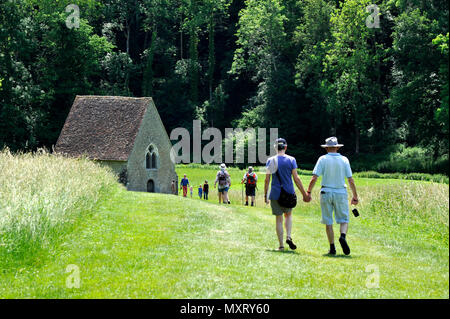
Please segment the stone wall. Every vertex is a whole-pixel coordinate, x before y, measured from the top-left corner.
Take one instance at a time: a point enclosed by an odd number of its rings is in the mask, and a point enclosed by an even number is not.
[[[170,157],[170,152],[172,145],[155,106],[153,102],[151,102],[145,114],[134,144],[133,149],[128,159],[127,167],[128,179],[127,189],[134,191],[147,191],[147,183],[151,178],[154,182],[155,188],[155,192],[164,193],[171,193],[171,184],[172,180],[176,180],[176,185],[178,185],[178,178],[175,171],[175,166]],[[154,146],[158,153],[157,164],[157,169],[146,169],[146,153],[150,145]]]
[[[127,164],[127,162],[125,161],[109,161],[101,160],[103,161],[98,161],[102,166],[106,166],[111,168],[116,175],[118,175],[126,168]]]

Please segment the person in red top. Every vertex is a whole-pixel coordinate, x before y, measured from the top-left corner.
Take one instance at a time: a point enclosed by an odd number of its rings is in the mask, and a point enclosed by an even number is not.
[[[184,178],[181,180],[180,185],[181,186],[180,189],[182,188],[183,190],[183,197],[186,197],[187,195],[188,186],[190,185],[188,180],[186,174],[184,174]]]
[[[241,184],[245,182],[245,189],[246,199],[245,206],[248,206],[248,198],[250,195],[251,199],[251,206],[254,206],[255,198],[255,193],[257,182],[257,176],[253,171],[253,167],[250,166],[248,169],[248,172],[244,174]]]

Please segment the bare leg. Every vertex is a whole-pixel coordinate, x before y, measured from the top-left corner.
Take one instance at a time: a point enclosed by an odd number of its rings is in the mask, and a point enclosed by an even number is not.
[[[326,231],[329,243],[332,244],[334,244],[334,236],[333,225],[326,225]]]
[[[279,247],[282,247],[283,245],[283,215],[278,215],[280,216],[276,216],[276,230],[279,242]]]
[[[222,199],[222,193],[220,192],[218,193],[219,205],[221,203]]]
[[[292,213],[286,213],[284,214],[285,218],[285,225],[287,238],[291,238],[292,222]]]
[[[340,233],[342,233],[347,234],[348,228],[348,223],[343,223],[341,224],[340,225]]]
[[[223,195],[223,202],[227,204],[228,204],[228,192],[224,192]]]
[[[251,203],[254,204],[255,202],[255,196],[251,196]]]

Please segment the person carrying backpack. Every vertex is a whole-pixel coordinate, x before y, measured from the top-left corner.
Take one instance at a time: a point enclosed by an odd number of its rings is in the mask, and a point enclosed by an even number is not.
[[[245,206],[248,206],[248,198],[250,195],[251,199],[251,206],[254,206],[255,200],[255,192],[257,184],[257,177],[256,173],[253,172],[253,167],[250,166],[247,173],[245,173],[241,182],[242,183],[240,184],[245,183],[245,196],[246,194]]]
[[[214,185],[214,189],[218,183],[218,191],[219,203],[229,203],[228,196],[228,191],[231,185],[231,179],[229,174],[226,170],[226,166],[223,162],[220,166],[220,169],[217,173]]]

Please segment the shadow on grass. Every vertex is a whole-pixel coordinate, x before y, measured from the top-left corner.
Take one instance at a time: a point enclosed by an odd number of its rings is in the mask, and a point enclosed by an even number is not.
[[[286,250],[270,249],[266,249],[267,252],[278,253],[286,254],[290,254],[299,255],[299,253],[295,251],[290,250]]]
[[[325,257],[334,258],[341,258],[350,259],[354,258],[353,256],[349,255],[333,255],[326,253],[328,254],[324,254],[321,256]]]

